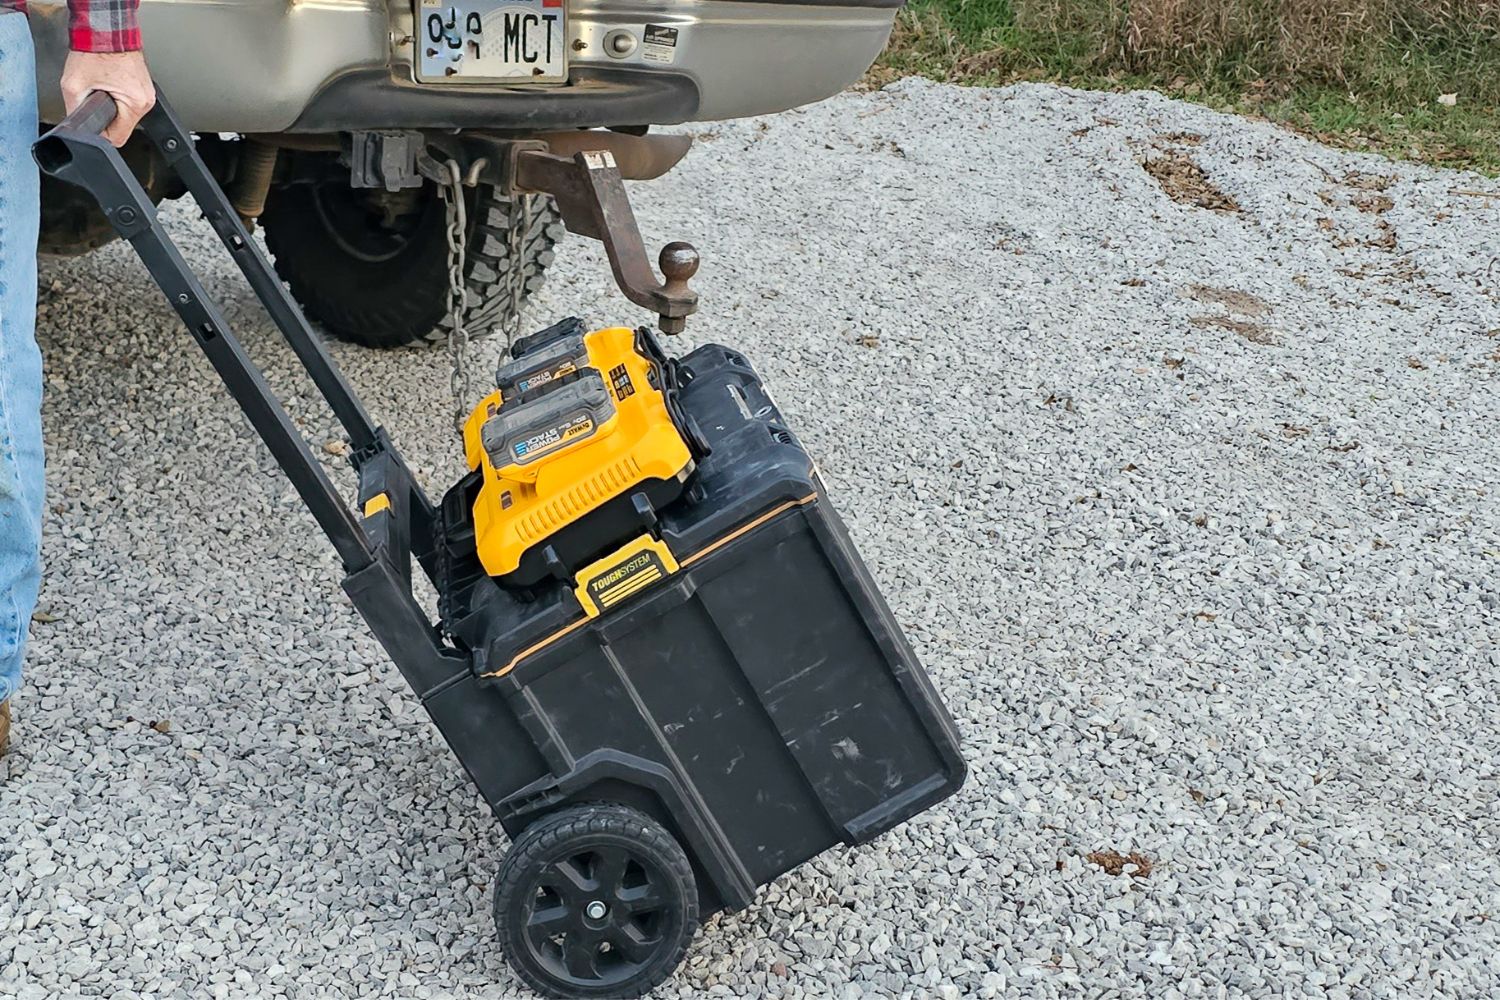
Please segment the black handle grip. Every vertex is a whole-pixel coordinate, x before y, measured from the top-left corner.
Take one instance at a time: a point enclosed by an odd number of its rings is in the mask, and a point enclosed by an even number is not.
[[[117,104],[110,94],[95,90],[87,96],[72,113],[38,139],[33,146],[33,156],[42,171],[47,175],[67,179],[66,175],[73,162],[73,145],[81,143],[102,144],[101,134],[114,120],[117,114]]]
[[[54,131],[66,129],[72,132],[91,135],[101,135],[114,120],[117,114],[117,105],[112,96],[104,91],[93,91],[87,95],[77,108],[62,121]]]

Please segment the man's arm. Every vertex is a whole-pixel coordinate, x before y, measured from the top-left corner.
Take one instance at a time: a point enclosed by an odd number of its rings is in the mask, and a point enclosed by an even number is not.
[[[155,104],[155,90],[141,50],[141,34],[137,18],[138,0],[69,0],[70,20],[70,52],[63,70],[61,85],[66,110],[71,113],[89,92],[102,91],[110,94],[117,104],[117,117],[103,135],[117,146],[123,145],[141,118]]]

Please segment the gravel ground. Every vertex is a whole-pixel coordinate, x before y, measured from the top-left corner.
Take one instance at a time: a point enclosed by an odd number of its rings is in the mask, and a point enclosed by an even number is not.
[[[1330,151],[1271,127],[1145,94],[1097,95],[1039,86],[970,91],[911,81],[768,119],[712,127],[680,170],[635,192],[650,243],[682,235],[701,245],[704,310],[686,341],[725,340],[754,357],[819,459],[862,547],[963,729],[973,774],[961,795],[867,848],[834,851],[767,888],[748,912],[710,920],[665,996],[1493,996],[1500,987],[1500,587],[1500,263],[1500,186],[1480,178]],[[505,840],[341,593],[332,554],[126,250],[44,268],[51,454],[48,577],[13,754],[0,763],[0,995],[505,996],[518,989],[494,943],[487,892]],[[443,353],[339,349],[335,352],[431,484],[454,475]],[[203,225],[172,211],[196,260],[316,442],[335,435]],[[640,321],[609,288],[601,253],[570,240],[533,316]]]

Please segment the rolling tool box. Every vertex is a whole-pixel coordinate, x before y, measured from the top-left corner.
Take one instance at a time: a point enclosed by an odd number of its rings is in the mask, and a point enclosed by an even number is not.
[[[494,911],[506,956],[525,983],[552,996],[638,996],[670,976],[707,913],[749,906],[758,888],[835,844],[861,844],[955,792],[966,775],[953,725],[827,499],[815,467],[747,360],[732,349],[710,345],[670,360],[650,336],[618,328],[587,334],[573,321],[523,342],[465,428],[470,472],[433,506],[382,429],[375,426],[279,282],[164,102],[142,126],[194,197],[348,433],[358,482],[358,515],[346,505],[160,224],[152,204],[101,132],[114,115],[109,98],[95,95],[35,147],[43,170],[91,190],[121,235],[129,239],[341,556],[345,589],[514,841],[495,882]],[[413,562],[434,582],[439,604],[436,623],[412,595]],[[616,478],[596,478],[604,457],[620,464]]]

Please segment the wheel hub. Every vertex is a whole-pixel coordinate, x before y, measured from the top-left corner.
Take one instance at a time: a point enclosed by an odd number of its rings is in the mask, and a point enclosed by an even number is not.
[[[676,840],[649,817],[619,804],[590,803],[562,809],[535,821],[514,843],[496,882],[494,907],[507,959],[528,985],[549,996],[642,996],[663,981],[681,961],[697,923],[697,891],[689,861]]]
[[[601,845],[553,859],[538,872],[525,918],[527,944],[533,955],[562,981],[578,986],[596,987],[624,981],[645,968],[665,941],[662,911],[668,901],[656,868],[625,847]]]

